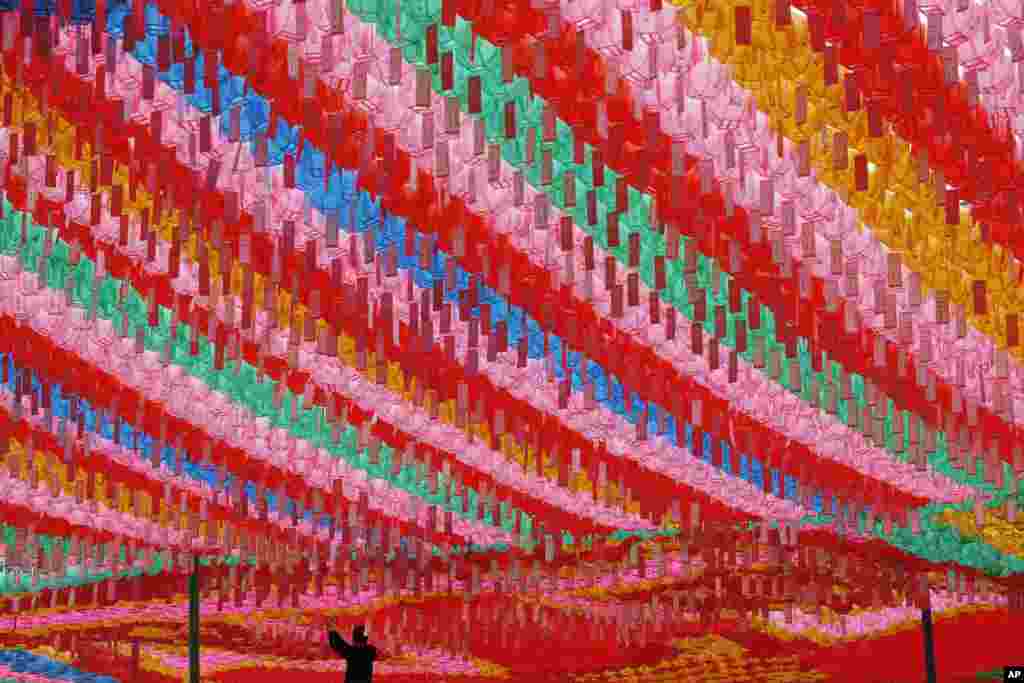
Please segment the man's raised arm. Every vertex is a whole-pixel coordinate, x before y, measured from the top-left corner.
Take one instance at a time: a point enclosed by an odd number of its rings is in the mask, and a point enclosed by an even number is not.
[[[340,634],[333,630],[329,630],[328,635],[329,643],[332,649],[340,656],[345,657],[349,650],[350,646],[340,635]]]

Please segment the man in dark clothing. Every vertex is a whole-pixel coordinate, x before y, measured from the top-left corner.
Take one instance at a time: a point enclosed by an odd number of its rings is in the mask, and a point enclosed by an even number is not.
[[[373,671],[373,662],[377,659],[378,653],[376,648],[368,643],[368,638],[365,632],[365,627],[360,625],[353,628],[353,644],[348,644],[335,630],[329,630],[329,643],[333,650],[346,660],[347,664],[344,683],[371,683]]]

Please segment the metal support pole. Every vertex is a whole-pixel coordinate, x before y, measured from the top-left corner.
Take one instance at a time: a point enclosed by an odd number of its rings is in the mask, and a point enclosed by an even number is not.
[[[191,574],[189,578],[189,683],[200,683],[199,640],[200,636],[199,615],[199,560],[195,558]]]
[[[132,647],[131,676],[130,678],[131,683],[138,683],[140,667],[140,658],[141,654],[140,649],[140,642],[137,640],[132,640]]]
[[[924,652],[926,672],[926,679],[927,683],[937,683],[937,677],[934,644],[933,625],[930,607],[922,608],[922,627],[924,639]]]

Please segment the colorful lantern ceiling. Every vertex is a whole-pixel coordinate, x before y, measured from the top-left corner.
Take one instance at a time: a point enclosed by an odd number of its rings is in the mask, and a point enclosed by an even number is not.
[[[999,629],[1021,618],[1024,524],[1017,519],[1024,469],[1021,298],[1021,26],[1018,9],[994,2],[687,1],[233,1],[0,1],[2,216],[0,220],[0,519],[4,524],[0,676],[22,680],[181,679],[188,574],[200,562],[204,681],[341,670],[324,645],[324,623],[365,624],[388,655],[380,679],[701,680],[743,663],[803,680],[867,680],[857,657],[902,651],[924,607],[936,613],[938,634],[983,634],[991,654],[942,654],[952,675],[999,665]]]

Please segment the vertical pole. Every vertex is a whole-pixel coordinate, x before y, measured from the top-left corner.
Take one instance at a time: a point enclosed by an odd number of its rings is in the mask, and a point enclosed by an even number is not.
[[[933,627],[932,616],[930,607],[925,607],[922,611],[922,627],[924,639],[924,649],[927,683],[937,683],[937,678],[935,657]]]
[[[193,561],[192,573],[189,578],[189,683],[200,683],[199,642],[200,631],[199,624],[199,562],[197,556]]]
[[[140,659],[141,655],[140,650],[140,643],[137,639],[132,641],[132,651],[131,674],[131,683],[138,683],[140,667]]]

